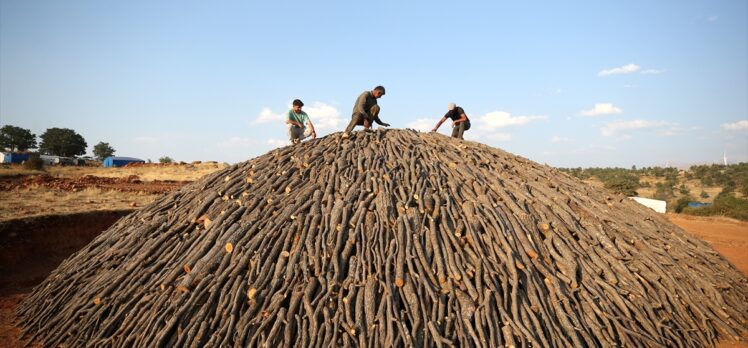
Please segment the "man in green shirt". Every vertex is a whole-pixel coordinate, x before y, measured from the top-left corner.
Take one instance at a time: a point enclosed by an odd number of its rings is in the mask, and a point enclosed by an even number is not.
[[[295,99],[292,104],[292,109],[288,111],[285,117],[288,128],[288,132],[290,140],[293,144],[297,144],[302,140],[310,136],[314,139],[316,138],[316,133],[313,125],[309,117],[305,112],[301,110],[304,104],[301,100]]]
[[[388,127],[390,125],[381,121],[379,118],[379,114],[380,108],[377,103],[377,99],[385,94],[385,90],[383,86],[377,86],[371,91],[364,91],[357,99],[353,111],[351,121],[343,134],[343,138],[348,138],[350,133],[356,125],[363,125],[365,130],[368,130],[371,126],[373,121],[382,126]]]

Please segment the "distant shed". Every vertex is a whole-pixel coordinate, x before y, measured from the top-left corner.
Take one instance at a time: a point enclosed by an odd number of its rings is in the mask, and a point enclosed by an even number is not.
[[[27,153],[17,153],[9,152],[7,153],[3,153],[3,163],[15,163],[19,164],[24,162],[28,160],[29,158],[29,154]]]
[[[40,155],[40,158],[43,162],[45,166],[49,166],[57,164],[59,164],[59,156],[45,155]]]
[[[145,161],[141,159],[129,157],[118,157],[110,156],[105,159],[103,163],[103,167],[121,167],[126,165],[130,163],[145,163]]]

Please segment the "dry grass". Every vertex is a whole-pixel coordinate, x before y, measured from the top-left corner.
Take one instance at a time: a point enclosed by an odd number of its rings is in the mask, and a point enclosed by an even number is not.
[[[10,191],[0,191],[0,221],[14,218],[52,214],[80,212],[100,210],[124,209],[148,205],[161,195],[155,194],[128,192],[123,192],[90,188],[74,192],[39,187],[23,188]],[[136,175],[143,181],[167,180],[176,181],[195,181],[205,175],[225,168],[228,164],[216,163],[193,164],[158,166],[143,166],[123,168],[86,167],[64,166],[47,166],[44,171],[32,171],[24,169],[19,165],[10,165],[4,164],[0,166],[0,177],[7,176],[41,174],[45,173],[55,177],[68,178],[73,179],[88,175],[116,178]]]
[[[122,209],[133,209],[146,206],[162,195],[113,191],[104,191],[94,188],[89,188],[75,192],[63,191],[44,188],[33,187],[31,188],[8,191],[0,191],[0,221],[24,217],[54,214],[84,212],[88,211]]]
[[[19,165],[4,165],[0,166],[0,176],[28,175],[45,173],[56,177],[71,178],[75,178],[87,175],[91,175],[101,177],[111,177],[115,178],[136,175],[143,181],[165,180],[182,181],[194,181],[205,175],[223,169],[229,165],[222,163],[202,163],[198,164],[171,165],[165,166],[145,166],[121,168],[87,167],[65,166],[47,166],[44,171],[33,171],[24,169]]]
[[[46,173],[45,171],[29,170],[24,168],[20,165],[0,164],[0,177],[7,176],[30,175],[42,174]]]

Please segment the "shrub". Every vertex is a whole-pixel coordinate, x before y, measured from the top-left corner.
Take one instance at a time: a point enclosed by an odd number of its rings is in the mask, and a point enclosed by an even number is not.
[[[159,158],[159,163],[173,163],[173,159],[167,156],[166,156]]]
[[[688,196],[684,196],[677,200],[673,207],[673,211],[677,213],[681,213],[687,206],[688,208],[688,203],[692,201],[693,199],[692,197]]]
[[[700,197],[703,198],[709,198],[710,196],[709,194],[702,190],[700,194]]]
[[[690,190],[684,185],[686,184],[681,184],[679,188],[679,192],[684,195],[686,195],[690,194]]]

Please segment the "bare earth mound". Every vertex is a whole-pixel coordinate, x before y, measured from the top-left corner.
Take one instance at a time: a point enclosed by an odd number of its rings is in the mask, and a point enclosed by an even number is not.
[[[240,346],[249,345],[350,346],[458,345],[465,346],[707,346],[722,338],[737,338],[748,330],[748,279],[709,247],[638,203],[589,186],[556,170],[484,145],[454,140],[441,135],[392,130],[356,134],[344,141],[338,134],[275,151],[208,176],[123,219],[59,266],[18,308],[18,317],[26,335],[45,345],[88,346]]]

